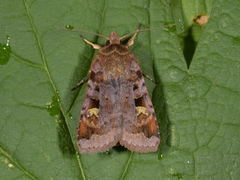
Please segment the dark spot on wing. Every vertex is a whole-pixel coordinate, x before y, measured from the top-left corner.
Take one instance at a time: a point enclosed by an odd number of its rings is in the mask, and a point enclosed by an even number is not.
[[[95,87],[95,89],[94,90],[98,92],[99,92],[99,87]]]
[[[99,100],[97,100],[90,98],[90,100],[89,109],[94,108],[99,108]]]
[[[90,79],[97,82],[101,82],[103,78],[102,75],[103,77],[103,73],[102,72],[98,72],[96,73],[92,71],[91,71],[90,75]]]
[[[138,78],[142,78],[142,73],[139,69],[136,73],[138,77]]]
[[[135,104],[136,108],[138,106],[144,106],[145,108],[145,103],[143,97],[141,97],[136,99],[135,100]]]
[[[139,87],[135,84],[134,83],[133,90],[139,89],[137,88]]]

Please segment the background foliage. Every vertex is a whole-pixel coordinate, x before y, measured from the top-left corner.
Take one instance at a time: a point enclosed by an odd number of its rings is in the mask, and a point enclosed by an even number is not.
[[[167,180],[184,179],[237,179],[240,175],[240,71],[240,57],[239,53],[240,45],[240,2],[236,0],[200,0],[196,1],[164,0],[93,0],[89,1],[79,0],[1,0],[0,8],[0,87],[0,179],[51,179],[63,180],[82,179],[110,180],[117,179],[162,179]],[[79,118],[79,110],[86,90],[85,86],[74,92],[69,91],[76,83],[86,75],[95,52],[90,47],[83,43],[77,34],[59,30],[66,25],[71,25],[76,29],[81,29],[108,35],[110,31],[115,31],[122,35],[134,31],[140,22],[145,28],[161,27],[169,23],[176,23],[176,31],[160,29],[139,34],[138,38],[132,50],[139,59],[143,71],[150,76],[155,77],[160,83],[156,85],[147,81],[158,117],[161,128],[161,144],[158,152],[145,154],[133,153],[118,147],[113,149],[108,152],[89,155],[79,155],[76,150],[76,128]],[[208,23],[202,26],[193,24],[193,19],[200,15],[206,15],[210,17]],[[105,43],[101,38],[87,34],[89,40],[100,43]],[[10,36],[10,42],[6,39]]]

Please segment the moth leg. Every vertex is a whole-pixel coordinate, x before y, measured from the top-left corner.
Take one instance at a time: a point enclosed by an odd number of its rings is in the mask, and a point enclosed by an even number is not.
[[[143,76],[151,81],[156,84],[158,83],[158,82],[146,74],[143,73]]]
[[[128,47],[134,44],[134,41],[136,37],[140,31],[141,24],[139,24],[137,29],[133,34],[132,36],[128,41],[126,45]],[[119,39],[123,39],[127,37],[128,35],[124,36]]]
[[[79,82],[71,89],[72,91],[78,88],[84,83],[88,81],[89,77],[89,75],[85,76],[82,80],[79,81],[81,82]]]
[[[126,47],[128,47],[134,44],[134,41],[136,37],[139,32],[139,29],[137,29],[133,35],[128,41],[126,45],[128,46]]]

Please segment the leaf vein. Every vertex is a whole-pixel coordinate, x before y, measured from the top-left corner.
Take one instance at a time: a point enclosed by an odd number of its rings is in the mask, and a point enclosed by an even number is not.
[[[31,27],[33,31],[33,34],[37,43],[37,46],[39,50],[43,65],[48,77],[48,81],[49,80],[52,87],[55,95],[58,96],[58,91],[56,86],[54,83],[48,67],[47,60],[43,49],[39,34],[38,33],[37,28],[34,23],[28,6],[26,2],[26,0],[23,0],[23,2],[28,19]],[[83,170],[82,164],[80,158],[79,154],[78,156],[78,150],[77,152],[76,147],[73,139],[74,139],[70,132],[70,128],[67,120],[67,116],[66,111],[65,111],[61,102],[60,100],[59,105],[60,109],[64,117],[64,120],[67,126],[68,133],[70,137],[72,143],[75,149],[76,155],[76,157],[81,174],[81,175],[84,180],[86,179],[85,174]]]
[[[13,52],[11,52],[12,57],[17,61],[31,67],[37,68],[42,70],[43,69],[44,69],[42,65],[31,61],[20,56]]]
[[[7,149],[4,149],[0,144],[0,154],[6,158],[8,159],[8,161],[16,167],[25,174],[25,175],[34,180],[37,180],[36,176],[32,173],[25,169],[21,164],[16,161],[17,160],[13,158],[10,153],[5,150]]]
[[[119,180],[124,180],[127,173],[129,169],[129,167],[131,164],[133,157],[134,152],[131,152],[129,156],[128,161],[127,161],[123,172]]]

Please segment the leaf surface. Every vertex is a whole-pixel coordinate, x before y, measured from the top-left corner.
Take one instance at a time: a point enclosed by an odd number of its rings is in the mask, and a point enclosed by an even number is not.
[[[223,179],[237,179],[240,175],[240,121],[240,57],[239,53],[240,45],[240,38],[239,1],[216,0],[211,2],[199,1],[194,4],[178,1],[173,2],[165,0],[113,1],[88,1],[80,0],[58,1],[2,0],[0,7],[1,26],[0,33],[0,49],[10,44],[10,60],[3,59],[0,69],[0,177],[4,179],[70,179],[102,179],[106,180],[121,179]],[[115,31],[122,35],[133,32],[140,23],[146,28],[153,27],[162,27],[167,23],[176,21],[177,27],[177,33],[160,29],[140,33],[131,51],[139,58],[139,62],[144,72],[150,76],[156,78],[159,82],[156,86],[146,79],[149,90],[152,95],[160,126],[161,144],[158,152],[145,154],[132,153],[125,149],[114,148],[108,152],[89,155],[78,155],[76,145],[76,129],[79,119],[79,110],[86,92],[85,85],[74,92],[69,91],[79,80],[86,76],[92,59],[96,52],[82,42],[77,33],[72,33],[61,30],[65,25],[70,25],[77,29],[100,33],[107,36],[111,31]],[[209,15],[209,22],[201,28],[200,35],[194,40],[198,42],[189,70],[183,55],[182,42],[178,32],[191,26],[191,19],[201,11]],[[89,40],[103,44],[104,40],[89,34],[82,34]],[[9,54],[3,54],[0,58],[6,58]],[[7,36],[11,37],[8,43]]]

